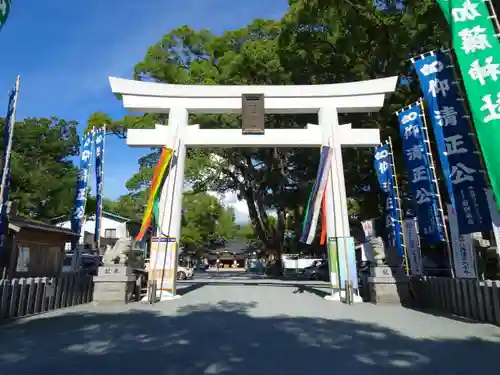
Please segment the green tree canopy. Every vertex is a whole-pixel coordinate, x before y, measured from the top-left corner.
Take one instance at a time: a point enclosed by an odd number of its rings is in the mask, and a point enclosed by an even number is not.
[[[251,242],[257,241],[258,239],[255,234],[255,232],[252,225],[250,223],[246,225],[244,225],[239,227],[236,233],[237,238]]]
[[[184,193],[183,200],[183,212],[181,236],[181,244],[190,249],[198,249],[207,245],[211,239],[223,238],[232,238],[236,229],[234,222],[234,215],[232,211],[225,209],[217,198],[205,193],[201,193],[189,191]]]
[[[17,201],[19,212],[24,215],[42,221],[47,221],[57,217],[70,215],[72,209],[76,191],[76,182],[77,168],[73,165],[71,158],[79,155],[79,141],[76,130],[77,122],[55,118],[28,118],[15,124],[12,153],[12,173],[9,200]],[[3,133],[5,126],[5,119],[0,117],[0,132]]]

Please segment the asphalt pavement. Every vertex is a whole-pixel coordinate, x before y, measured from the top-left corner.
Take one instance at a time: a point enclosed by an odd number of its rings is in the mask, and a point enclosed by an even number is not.
[[[0,329],[0,375],[51,375],[63,372],[75,375],[127,375],[147,373],[158,375],[196,375],[200,374],[249,375],[302,375],[312,373],[333,373],[383,375],[418,374],[433,373],[443,375],[492,374],[498,372],[500,348],[500,328],[488,325],[406,309],[398,306],[376,306],[369,304],[348,305],[323,299],[318,291],[323,287],[282,280],[272,280],[254,275],[229,273],[214,274],[196,275],[194,280],[180,283],[181,298],[152,305],[142,303],[103,306],[83,305],[21,320],[15,324]]]

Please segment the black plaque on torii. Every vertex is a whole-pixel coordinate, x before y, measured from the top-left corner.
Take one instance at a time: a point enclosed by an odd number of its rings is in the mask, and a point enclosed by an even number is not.
[[[265,134],[265,117],[264,94],[242,94],[242,130],[243,134]]]

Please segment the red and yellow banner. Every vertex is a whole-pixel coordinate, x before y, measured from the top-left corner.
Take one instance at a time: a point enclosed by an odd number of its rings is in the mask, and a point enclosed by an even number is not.
[[[325,193],[322,198],[321,219],[321,228],[320,245],[325,245],[326,241],[327,230],[326,215],[326,195]],[[325,192],[326,194],[326,186],[325,188]]]
[[[152,220],[155,198],[159,195],[161,186],[164,179],[166,170],[169,163],[171,159],[173,153],[173,149],[167,148],[163,148],[161,153],[160,158],[155,168],[149,193],[147,206],[144,214],[140,231],[136,238],[137,241],[141,241],[151,224]]]

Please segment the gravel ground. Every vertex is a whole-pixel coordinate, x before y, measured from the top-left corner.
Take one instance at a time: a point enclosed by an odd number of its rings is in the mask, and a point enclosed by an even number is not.
[[[237,374],[274,375],[346,372],[354,375],[366,370],[370,374],[424,374],[432,372],[441,375],[497,373],[500,354],[500,328],[484,324],[466,322],[397,307],[360,304],[349,306],[336,302],[327,301],[320,297],[325,291],[322,284],[284,282],[262,279],[244,279],[241,274],[217,283],[207,277],[182,284],[180,299],[150,305],[138,303],[122,306],[81,306],[22,320],[10,326],[0,328],[0,375],[23,374],[51,375],[63,372],[74,375],[137,374],[144,372],[156,375]]]

